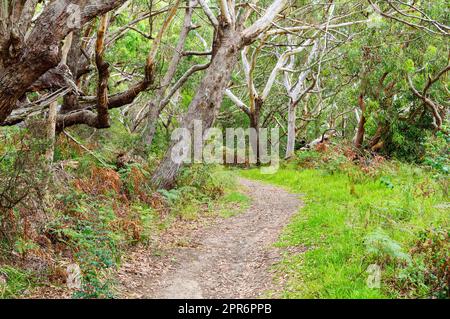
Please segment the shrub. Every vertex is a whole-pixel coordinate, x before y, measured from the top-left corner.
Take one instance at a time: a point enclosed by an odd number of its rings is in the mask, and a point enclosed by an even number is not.
[[[224,190],[227,188],[232,188],[234,185],[234,180],[230,174],[221,167],[213,165],[192,165],[191,167],[184,169],[177,183],[179,189],[186,189],[187,186],[189,191],[194,191],[194,197],[206,199],[216,199],[224,194]]]
[[[450,141],[450,136],[442,131],[440,131],[435,136],[431,136],[427,138],[425,145],[426,150],[423,162],[424,164],[429,166],[435,170],[439,173],[444,175],[448,175],[449,171],[450,159],[448,146]]]
[[[303,168],[314,168],[319,166],[322,155],[321,153],[311,150],[313,151],[300,151],[296,153],[296,161],[298,165],[298,167]]]
[[[399,243],[394,240],[387,235],[383,230],[379,229],[366,236],[365,240],[366,250],[369,255],[374,258],[376,262],[382,265],[392,262],[407,263],[408,265],[411,261],[411,257],[403,251]]]
[[[25,220],[34,226],[42,224],[42,216],[45,205],[44,201],[49,175],[49,169],[44,157],[47,145],[45,140],[31,138],[27,131],[25,130],[3,136],[2,147],[0,154],[0,229],[1,239],[5,240],[10,246],[18,240],[26,231],[24,228],[26,224]]]
[[[418,240],[410,251],[413,258],[413,263],[399,274],[399,281],[400,287],[408,295],[415,297],[422,297],[431,296],[435,298],[450,298],[450,258],[449,254],[450,248],[450,240],[449,231],[441,228],[422,230],[417,234]]]

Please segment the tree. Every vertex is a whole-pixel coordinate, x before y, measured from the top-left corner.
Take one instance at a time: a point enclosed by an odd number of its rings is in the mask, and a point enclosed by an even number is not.
[[[147,111],[143,117],[138,118],[135,126],[139,125],[142,120],[146,118],[147,123],[147,127],[144,133],[144,141],[147,145],[151,145],[156,131],[156,127],[160,114],[168,104],[173,95],[180,89],[193,73],[206,69],[210,64],[197,64],[188,69],[180,78],[178,81],[171,86],[180,62],[182,58],[191,55],[208,55],[212,52],[186,52],[185,47],[187,38],[190,32],[196,28],[192,22],[192,17],[196,1],[187,1],[187,5],[185,11],[185,16],[183,24],[174,53],[169,64],[167,71],[160,83],[160,87],[157,91],[155,97],[146,105]]]
[[[202,120],[203,131],[211,127],[214,123],[221,105],[224,93],[236,64],[241,49],[255,41],[262,33],[268,29],[283,9],[287,1],[283,0],[275,0],[262,17],[245,29],[244,25],[253,10],[248,6],[243,10],[230,5],[231,3],[224,0],[218,2],[220,9],[220,17],[214,16],[205,1],[199,1],[215,29],[215,36],[211,64],[200,84],[187,112],[184,116],[180,126],[193,132],[195,120]],[[161,163],[156,170],[152,178],[152,183],[159,188],[166,188],[172,186],[182,163],[172,161],[172,151],[176,143],[172,143]]]
[[[292,57],[290,64],[284,74],[284,84],[289,96],[288,119],[288,125],[287,123],[288,130],[287,135],[286,158],[290,158],[294,154],[296,138],[296,133],[297,107],[302,98],[315,86],[316,82],[315,80],[311,85],[307,86],[306,80],[311,71],[311,65],[318,55],[319,51],[319,40],[315,40],[313,46],[305,64],[304,65],[304,70],[300,72],[294,86],[290,78],[288,70],[292,68],[294,64],[294,60]],[[308,45],[312,42],[311,40]]]
[[[0,67],[0,122],[4,121],[11,113],[17,103],[38,79],[58,66],[61,59],[60,49],[62,40],[71,32],[76,30],[94,18],[116,8],[125,2],[125,0],[85,1],[71,1],[65,0],[55,1],[45,5],[32,28],[32,21],[38,1],[28,1],[2,2],[6,4],[0,8],[0,15],[2,19],[0,30],[0,50],[1,54]]]

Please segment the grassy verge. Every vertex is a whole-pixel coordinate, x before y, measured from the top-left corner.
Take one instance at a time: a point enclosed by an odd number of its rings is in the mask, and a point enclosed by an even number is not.
[[[379,298],[402,297],[448,297],[448,243],[449,219],[448,198],[439,183],[432,179],[432,174],[418,167],[396,164],[385,164],[377,169],[374,175],[348,164],[346,168],[333,171],[316,168],[304,169],[295,165],[282,169],[274,175],[263,175],[257,170],[242,171],[243,176],[286,187],[296,193],[303,193],[306,206],[297,214],[285,231],[278,245],[282,247],[303,246],[306,251],[295,255],[287,255],[277,267],[278,274],[288,277],[283,298]],[[377,269],[381,270],[381,286],[377,287]]]

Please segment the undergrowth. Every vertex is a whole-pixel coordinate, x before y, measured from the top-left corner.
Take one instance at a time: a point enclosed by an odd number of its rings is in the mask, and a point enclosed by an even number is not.
[[[449,216],[448,196],[445,172],[424,167],[392,161],[387,161],[380,157],[357,158],[351,149],[323,146],[317,151],[301,152],[274,175],[263,175],[257,170],[242,171],[243,176],[287,187],[294,192],[305,194],[305,205],[286,229],[278,245],[282,247],[300,247],[301,253],[286,256],[276,267],[280,278],[288,278],[282,297],[290,298],[449,298],[450,265]],[[376,279],[378,271],[381,277]]]
[[[162,230],[169,228],[174,220],[191,220],[199,218],[203,214],[230,215],[246,205],[246,198],[237,191],[233,174],[218,166],[192,166],[185,169],[177,182],[177,187],[169,191],[152,189],[149,183],[151,174],[161,154],[148,153],[140,145],[139,137],[128,132],[120,125],[114,122],[113,129],[105,131],[95,131],[78,128],[69,133],[76,141],[65,135],[60,136],[55,151],[55,163],[51,165],[41,158],[45,153],[47,146],[45,142],[32,146],[26,130],[2,130],[3,143],[0,149],[0,163],[2,179],[0,214],[0,298],[16,298],[39,288],[54,286],[64,288],[67,283],[67,265],[77,265],[81,271],[81,287],[69,291],[72,298],[114,298],[115,275],[127,248],[137,245],[151,246]],[[42,163],[43,168],[33,169],[37,162]]]

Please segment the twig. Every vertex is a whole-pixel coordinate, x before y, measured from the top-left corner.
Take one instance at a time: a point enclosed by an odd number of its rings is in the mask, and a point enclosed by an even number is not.
[[[105,162],[103,160],[93,153],[93,152],[83,145],[67,132],[68,131],[63,130],[63,133],[70,139],[77,144],[84,150],[94,157],[95,158],[102,164],[105,166],[107,166],[109,165]]]

